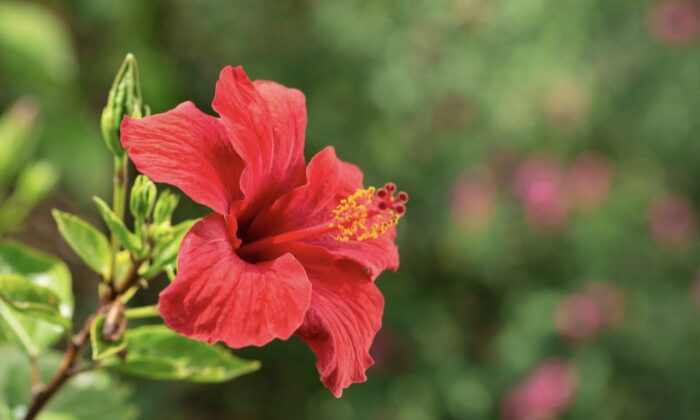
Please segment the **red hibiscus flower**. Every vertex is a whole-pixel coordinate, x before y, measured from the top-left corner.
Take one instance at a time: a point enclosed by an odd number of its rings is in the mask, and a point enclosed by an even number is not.
[[[306,342],[317,357],[317,366],[323,382],[337,398],[349,384],[366,381],[365,370],[374,363],[368,352],[381,323],[383,297],[373,282],[382,271],[399,267],[394,226],[404,212],[408,196],[390,183],[379,189],[362,187],[362,171],[354,165],[340,161],[331,146],[321,151],[306,166],[303,154],[306,120],[305,97],[300,91],[267,81],[251,82],[241,68],[225,67],[219,76],[213,106],[220,119],[204,114],[188,101],[165,113],[137,120],[125,118],[121,127],[121,140],[138,170],[154,180],[176,186],[195,201],[215,211],[193,226],[183,241],[179,255],[177,279],[160,294],[160,309],[165,323],[180,334],[211,343],[222,341],[232,348],[263,345],[276,338],[285,340],[294,334]]]

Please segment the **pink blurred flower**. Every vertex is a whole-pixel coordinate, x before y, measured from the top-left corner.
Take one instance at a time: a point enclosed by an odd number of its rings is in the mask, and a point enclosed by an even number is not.
[[[489,225],[494,216],[497,197],[497,189],[495,180],[489,169],[479,166],[463,171],[457,178],[453,190],[453,194],[451,210],[452,217],[456,224],[470,228],[477,228]]]
[[[577,293],[568,296],[561,301],[557,307],[555,314],[555,327],[558,333],[564,337],[572,341],[585,341],[590,339],[596,335],[600,330],[603,323],[603,315],[600,307],[593,298],[583,293]]]
[[[659,2],[650,13],[649,22],[651,31],[656,38],[665,43],[671,45],[677,45],[686,43],[696,39],[700,31],[700,16],[697,5],[693,1],[685,0],[665,0]]]
[[[685,247],[692,241],[695,231],[695,219],[691,205],[686,197],[678,194],[667,192],[655,197],[650,204],[649,213],[649,227],[651,235],[659,244],[670,247]]]
[[[698,270],[695,275],[692,286],[692,294],[694,303],[699,310],[700,310],[700,270]]]
[[[583,291],[571,294],[562,299],[555,311],[555,328],[560,335],[573,342],[582,342],[587,341],[596,336],[604,328],[616,327],[621,322],[624,315],[624,299],[621,291],[612,284],[604,282],[593,282],[586,285]]]
[[[591,282],[585,286],[584,293],[592,299],[598,307],[601,315],[602,326],[610,328],[617,327],[622,321],[624,317],[624,296],[621,290],[612,284],[607,282]]]
[[[523,204],[526,220],[534,226],[546,230],[557,230],[565,224],[568,216],[569,204],[565,192],[564,180],[560,167],[552,161],[540,158],[531,158],[521,163],[516,171],[515,178],[515,190],[516,194]]]
[[[584,209],[591,209],[601,204],[607,197],[609,193],[611,182],[611,173],[609,165],[607,161],[604,157],[591,153],[585,153],[575,158],[568,171],[566,177],[566,189],[573,204]]]
[[[558,358],[551,358],[539,363],[526,379],[509,392],[502,404],[502,414],[504,419],[511,420],[538,420],[555,418],[563,414],[571,404],[577,388],[577,373],[574,366],[566,360]]]

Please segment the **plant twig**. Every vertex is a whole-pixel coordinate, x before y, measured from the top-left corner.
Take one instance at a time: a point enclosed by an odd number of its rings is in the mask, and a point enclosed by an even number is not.
[[[87,320],[81,330],[72,337],[61,361],[59,367],[47,385],[34,394],[31,403],[25,416],[25,420],[34,420],[41,410],[72,375],[72,373],[86,345],[89,341],[90,327],[95,315],[91,315]]]
[[[72,372],[71,371],[71,376],[76,376],[81,373],[87,372],[99,369],[100,368],[104,366],[100,363],[95,362],[83,366],[74,368]]]
[[[43,389],[44,385],[42,381],[40,371],[38,365],[37,357],[34,355],[29,355],[30,369],[30,376],[32,396],[39,392]]]

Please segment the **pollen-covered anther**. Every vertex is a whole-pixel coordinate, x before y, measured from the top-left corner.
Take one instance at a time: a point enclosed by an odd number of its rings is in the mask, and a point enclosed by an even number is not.
[[[385,233],[393,226],[397,224],[401,216],[405,214],[406,210],[405,204],[408,200],[408,194],[403,191],[394,196],[397,186],[393,183],[387,183],[384,187],[377,189],[370,187],[366,189],[359,189],[349,196],[341,200],[338,205],[332,212],[333,221],[329,226],[336,230],[335,239],[342,241],[361,241],[378,238]]]

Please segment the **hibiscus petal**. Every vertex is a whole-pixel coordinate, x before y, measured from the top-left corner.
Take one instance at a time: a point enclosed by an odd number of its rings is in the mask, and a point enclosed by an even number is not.
[[[267,105],[270,115],[275,141],[276,154],[274,163],[277,168],[286,168],[294,173],[293,175],[303,177],[304,173],[305,162],[303,153],[307,120],[305,97],[303,93],[297,89],[289,88],[275,82],[258,80],[254,82],[254,86]]]
[[[304,161],[303,152],[306,123],[305,97],[300,91],[288,88],[273,82],[251,82],[241,67],[229,67],[223,68],[217,83],[215,97],[212,105],[215,111],[221,116],[234,148],[247,164],[241,178],[240,185],[246,199],[241,203],[237,213],[243,221],[248,220],[256,211],[272,201],[284,192],[302,183],[304,179]]]
[[[289,192],[280,198],[271,206],[261,211],[247,233],[248,237],[255,239],[330,222],[331,211],[338,205],[339,201],[362,187],[362,172],[356,166],[338,159],[332,147],[327,147],[312,158],[307,169],[307,183]],[[366,268],[374,280],[385,269],[397,270],[399,262],[398,250],[394,243],[395,230],[392,229],[380,238],[363,241],[336,241],[331,233],[307,239],[305,243],[324,248],[335,255],[349,258],[359,263]]]
[[[223,124],[217,119],[201,112],[190,102],[186,102],[167,112],[140,119],[125,117],[121,125],[121,141],[139,172],[143,173],[155,181],[174,185],[195,201],[206,206],[219,213],[226,214],[232,202],[242,197],[237,183],[244,165],[228,140]]]
[[[230,347],[261,346],[276,338],[286,340],[301,325],[310,303],[311,285],[301,264],[289,253],[274,260],[255,264],[246,263],[235,254],[224,217],[214,213],[196,224],[185,237],[178,258],[178,276],[160,295],[160,310],[166,325],[182,335],[211,343],[222,341]]]
[[[312,284],[312,292],[311,305],[308,311],[303,326],[295,333],[306,342],[317,357],[317,368],[321,376],[321,380],[334,396],[340,397],[344,389],[352,384],[366,381],[366,370],[374,363],[369,353],[374,338],[381,327],[384,300],[379,290],[359,265],[346,259],[336,257],[322,249],[298,243],[294,248],[294,254],[303,265]]]

